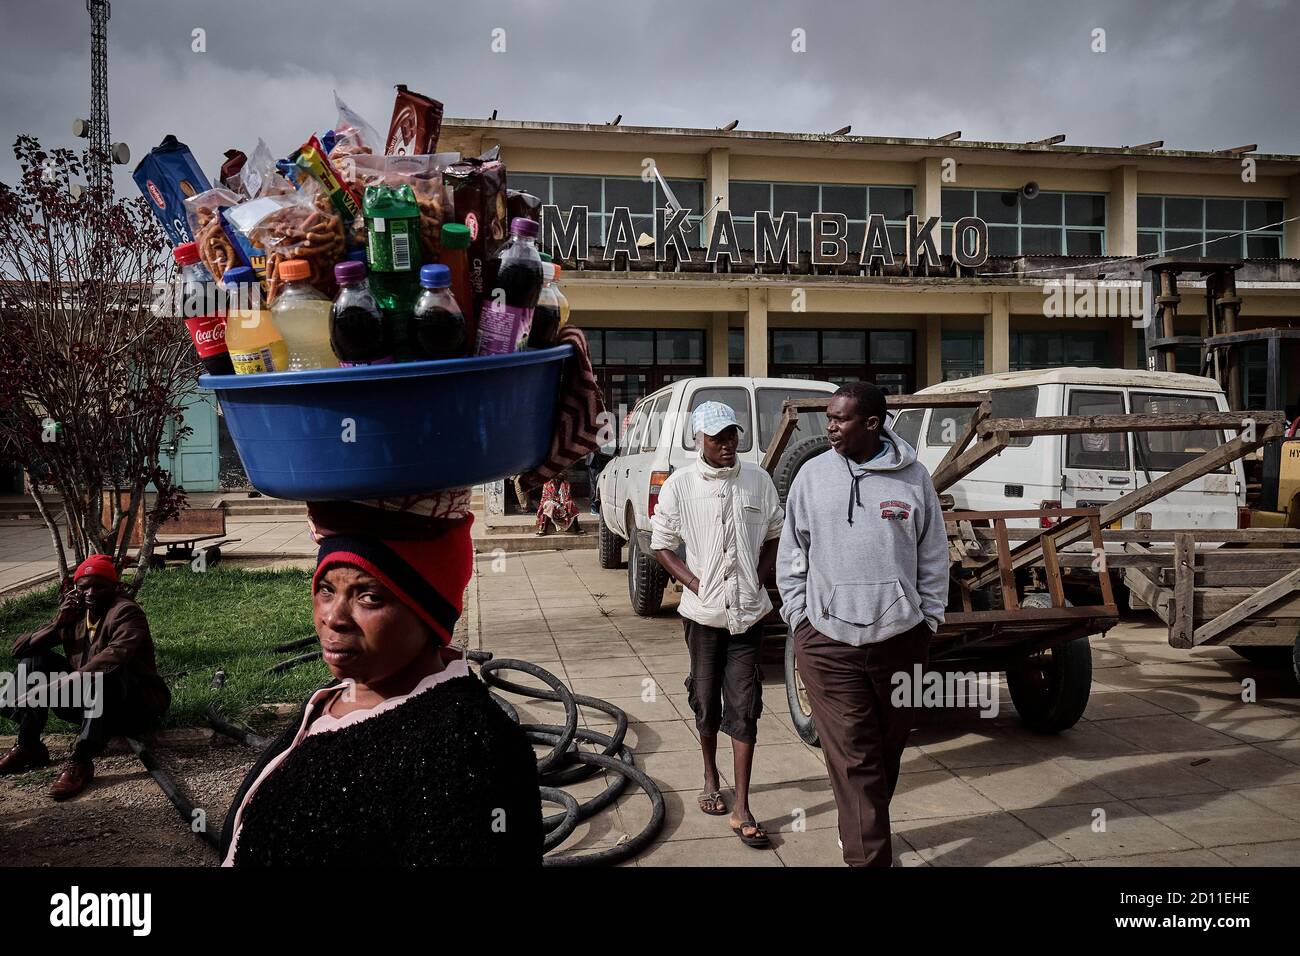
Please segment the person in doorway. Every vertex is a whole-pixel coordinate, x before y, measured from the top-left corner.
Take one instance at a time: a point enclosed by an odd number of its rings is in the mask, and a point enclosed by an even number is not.
[[[909,707],[892,705],[893,674],[912,675],[914,665],[927,663],[929,642],[943,620],[948,595],[949,551],[941,507],[932,482],[913,449],[887,426],[885,394],[874,385],[858,382],[842,386],[831,399],[826,412],[830,450],[810,460],[796,475],[789,493],[777,567],[782,616],[794,635],[797,664],[809,697],[839,813],[839,832],[845,863],[855,866],[892,866],[889,809],[913,715]]]
[[[65,800],[81,792],[94,779],[94,761],[114,734],[138,735],[158,725],[170,705],[170,691],[157,670],[153,643],[145,612],[121,590],[118,573],[111,556],[95,553],[80,564],[72,576],[73,585],[63,596],[53,622],[17,638],[11,651],[26,679],[16,685],[28,685],[32,675],[39,674],[51,700],[36,700],[31,693],[0,711],[19,725],[16,745],[0,758],[0,775],[22,772],[48,763],[51,755],[41,739],[51,709],[64,720],[80,725],[68,759],[49,790],[54,800]]]
[[[762,705],[762,676],[759,658],[761,622],[773,608],[763,583],[773,572],[784,514],[773,480],[758,465],[737,460],[737,448],[741,427],[732,408],[717,402],[704,402],[694,411],[691,423],[698,447],[697,462],[673,472],[662,486],[652,518],[651,548],[657,560],[684,588],[680,608],[691,665],[686,685],[700,740],[704,766],[704,790],[698,797],[699,808],[708,815],[726,814],[716,762],[717,735],[720,730],[732,739],[736,799],[729,825],[746,845],[760,849],[771,845],[767,835],[750,810],[748,799],[758,720]],[[685,543],[685,562],[675,550]]]

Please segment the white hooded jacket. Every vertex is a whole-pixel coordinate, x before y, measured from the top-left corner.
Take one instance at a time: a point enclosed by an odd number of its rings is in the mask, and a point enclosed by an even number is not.
[[[683,589],[679,614],[703,625],[727,629],[732,635],[745,632],[773,608],[765,588],[758,579],[757,566],[763,543],[780,537],[784,519],[778,493],[769,475],[755,463],[739,462],[730,468],[717,468],[707,463],[700,452],[696,462],[671,474],[662,486],[653,517],[651,547],[655,550],[674,550],[685,541],[687,566],[699,579],[699,594]]]

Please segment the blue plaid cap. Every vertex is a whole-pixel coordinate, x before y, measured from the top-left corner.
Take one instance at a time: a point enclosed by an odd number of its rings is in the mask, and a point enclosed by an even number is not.
[[[735,426],[741,433],[745,430],[738,422],[735,411],[728,405],[718,402],[704,402],[695,409],[692,415],[692,433],[703,433],[710,436],[715,436],[729,426]]]

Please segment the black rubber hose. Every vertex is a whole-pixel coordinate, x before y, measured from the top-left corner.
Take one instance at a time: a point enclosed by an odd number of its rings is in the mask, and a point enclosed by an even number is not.
[[[546,670],[528,662],[510,659],[495,659],[483,663],[479,669],[486,682],[517,694],[536,697],[547,694],[543,699],[558,699],[564,703],[566,714],[565,733],[557,740],[551,752],[537,762],[539,775],[544,774],[564,760],[577,728],[578,711],[574,695],[560,679]],[[501,669],[517,670],[531,675],[550,685],[552,693],[537,688],[529,688],[496,678],[493,671]]]
[[[128,736],[126,739],[129,746],[176,809],[185,826],[206,842],[214,849],[218,849],[219,841],[206,825],[206,814],[204,818],[204,825],[198,830],[194,829],[196,809],[185,794],[177,787],[162,769],[153,755],[140,740]]]
[[[640,770],[620,760],[603,755],[584,751],[578,751],[571,755],[581,761],[625,776],[642,788],[652,802],[651,819],[640,832],[626,841],[601,850],[589,853],[567,852],[544,857],[542,866],[608,865],[624,861],[638,854],[651,843],[662,827],[665,816],[665,805],[663,797],[656,784]]]
[[[566,809],[560,816],[545,819],[556,820],[552,827],[544,827],[545,833],[543,848],[544,853],[558,845],[572,833],[580,819],[578,802],[571,794],[557,788],[539,787],[541,801],[562,804]]]
[[[321,658],[321,654],[320,650],[315,650],[277,663],[266,670],[265,673],[270,674],[282,673],[304,663]]]
[[[270,743],[270,739],[261,736],[248,729],[227,720],[218,713],[214,705],[210,705],[207,709],[206,714],[210,724],[218,731],[244,744],[259,749],[263,749]]]
[[[314,634],[313,635],[299,639],[283,644],[277,646],[272,649],[274,653],[284,653],[317,644],[319,640],[318,636]]]

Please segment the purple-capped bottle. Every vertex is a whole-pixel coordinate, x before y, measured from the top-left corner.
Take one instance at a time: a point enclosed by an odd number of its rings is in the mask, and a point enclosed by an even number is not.
[[[331,309],[330,320],[330,345],[342,367],[392,363],[393,349],[382,312],[368,284],[366,264],[349,259],[335,265],[334,274],[340,288]]]
[[[543,284],[542,263],[535,243],[541,229],[537,222],[518,216],[511,223],[511,239],[500,251],[494,261],[495,281],[485,290],[479,325],[475,354],[481,355],[509,353],[526,349],[533,313]]]

